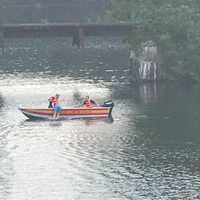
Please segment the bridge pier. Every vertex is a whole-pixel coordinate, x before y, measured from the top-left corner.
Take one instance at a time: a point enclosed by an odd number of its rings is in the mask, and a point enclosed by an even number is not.
[[[85,39],[85,35],[84,31],[82,27],[78,27],[76,31],[73,35],[72,42],[72,46],[77,46],[79,48],[84,48]]]
[[[136,55],[136,52],[132,49],[130,49],[129,59],[130,69],[130,80],[135,82],[138,83],[140,82],[140,76],[139,72],[140,62]]]
[[[4,47],[5,49],[4,42],[4,31],[2,26],[0,26],[0,44],[1,54],[4,54]]]

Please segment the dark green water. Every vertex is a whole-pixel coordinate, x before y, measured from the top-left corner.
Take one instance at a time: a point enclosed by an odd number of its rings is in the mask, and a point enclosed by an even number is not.
[[[67,46],[68,41],[56,39],[58,40],[10,41],[6,43],[9,47],[0,59],[0,184],[0,199],[5,200],[69,200],[85,200],[116,199],[123,200],[134,199],[157,200],[164,199],[199,199],[200,181],[200,87],[174,84],[146,84],[136,87],[130,84],[128,80],[130,76],[127,59],[128,55],[128,48],[119,48],[115,41],[102,43],[94,41],[85,49],[73,49]],[[28,121],[17,109],[19,105],[42,107],[47,106],[47,97],[59,92],[64,100],[63,106],[74,106],[80,103],[80,98],[88,94],[99,103],[111,98],[115,103],[113,114],[113,121],[78,120],[57,122],[40,122]]]

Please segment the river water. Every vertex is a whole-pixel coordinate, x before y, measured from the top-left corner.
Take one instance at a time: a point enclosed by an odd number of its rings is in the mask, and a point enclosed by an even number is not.
[[[130,72],[127,60],[129,50],[125,47],[119,47],[114,40],[109,44],[92,42],[84,49],[69,48],[68,41],[61,39],[54,40],[39,40],[7,41],[7,48],[5,54],[0,60],[0,200],[103,200],[137,200],[142,199],[146,200],[165,199],[199,199],[200,183],[200,88],[196,86],[191,86],[174,84],[144,84],[137,87],[129,82]],[[58,92],[63,100],[63,106],[79,106],[84,95],[89,95],[99,103],[109,99],[114,101],[113,119],[107,120],[78,120],[53,122],[43,121],[29,121],[18,110],[18,106],[46,107],[48,97]]]

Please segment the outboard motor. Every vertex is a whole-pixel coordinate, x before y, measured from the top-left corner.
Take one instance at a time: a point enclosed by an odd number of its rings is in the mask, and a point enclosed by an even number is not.
[[[110,109],[109,115],[110,117],[114,106],[114,102],[113,104],[112,100],[108,100],[107,102],[106,100],[102,106],[105,107],[109,107]]]
[[[114,103],[110,100],[106,101],[105,101],[103,105],[103,107],[114,107]]]

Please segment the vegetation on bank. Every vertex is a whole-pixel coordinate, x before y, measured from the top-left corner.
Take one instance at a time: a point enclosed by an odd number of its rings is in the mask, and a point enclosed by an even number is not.
[[[109,13],[111,15],[112,19],[118,22],[130,22],[136,24],[140,27],[139,31],[133,31],[128,40],[136,51],[139,52],[141,44],[147,41],[153,41],[158,49],[160,65],[161,65],[162,69],[169,78],[177,79],[178,78],[194,80],[200,81],[200,1],[198,0],[157,0],[112,0],[111,9]]]

